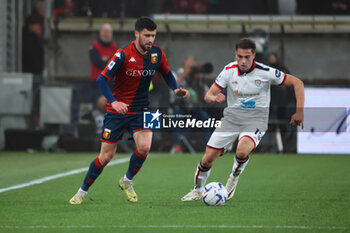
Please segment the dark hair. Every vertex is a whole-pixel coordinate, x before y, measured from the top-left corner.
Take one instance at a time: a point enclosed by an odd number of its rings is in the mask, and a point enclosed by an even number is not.
[[[255,54],[256,46],[256,45],[254,41],[248,38],[243,38],[241,39],[240,39],[236,45],[236,50],[238,50],[238,48],[245,49],[251,49],[253,54],[254,52]]]
[[[135,30],[140,32],[144,29],[151,31],[155,30],[157,28],[157,24],[150,18],[146,16],[141,16],[143,17],[138,18],[135,24]]]

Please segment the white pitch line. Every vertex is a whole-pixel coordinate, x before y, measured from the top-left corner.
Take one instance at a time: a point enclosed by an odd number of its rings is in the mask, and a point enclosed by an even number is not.
[[[274,226],[254,225],[248,226],[250,225],[137,225],[133,226],[129,225],[75,225],[59,226],[55,225],[51,226],[40,225],[36,226],[1,226],[0,224],[0,229],[109,229],[113,228],[116,229],[159,229],[178,229],[183,228],[200,229],[204,228],[209,229],[207,228],[216,229],[290,229],[321,230],[347,230],[349,227],[335,226]]]
[[[85,172],[87,171],[89,167],[85,167],[83,168],[77,169],[62,173],[61,173],[54,175],[45,177],[38,179],[25,183],[8,187],[0,189],[0,193],[12,190],[24,188],[30,186],[37,184],[39,184],[56,179],[63,177],[80,173]],[[124,163],[129,161],[129,158],[123,158],[113,161],[112,161],[107,165],[110,166]]]

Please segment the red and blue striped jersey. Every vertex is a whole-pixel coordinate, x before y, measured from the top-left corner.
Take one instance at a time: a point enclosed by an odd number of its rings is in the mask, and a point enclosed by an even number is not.
[[[115,83],[112,92],[114,97],[119,101],[129,104],[129,108],[128,113],[139,112],[147,110],[149,106],[148,94],[149,92],[149,87],[151,80],[157,71],[164,75],[168,74],[170,70],[166,57],[162,49],[158,46],[153,46],[147,54],[143,55],[135,48],[135,41],[130,43],[130,44],[123,48],[118,49],[101,74],[109,80],[114,79]],[[110,112],[116,113],[109,102],[107,105],[107,111]]]

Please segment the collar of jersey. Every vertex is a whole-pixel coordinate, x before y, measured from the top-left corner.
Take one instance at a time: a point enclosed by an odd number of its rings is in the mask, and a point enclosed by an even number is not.
[[[239,66],[237,66],[238,72],[238,76],[241,76],[241,74],[247,74],[251,72],[255,69],[256,63],[254,60],[253,64],[250,69],[246,72],[241,71],[239,68]]]
[[[136,47],[135,42],[134,40],[132,43],[134,47],[138,54],[142,56],[143,57],[147,55],[148,55],[149,51],[145,54],[143,55],[141,52],[140,53]]]

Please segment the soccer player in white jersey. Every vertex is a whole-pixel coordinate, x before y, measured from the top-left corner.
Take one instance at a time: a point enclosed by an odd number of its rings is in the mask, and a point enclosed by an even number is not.
[[[201,161],[198,165],[194,178],[194,189],[180,199],[183,201],[188,201],[199,200],[203,189],[210,174],[211,168],[218,157],[224,154],[225,150],[230,147],[237,138],[238,142],[232,170],[227,181],[226,186],[228,193],[228,200],[232,198],[235,192],[239,177],[248,163],[249,159],[249,155],[252,151],[260,142],[267,129],[270,99],[270,85],[285,85],[294,87],[296,102],[296,113],[291,117],[290,124],[303,127],[304,89],[303,82],[298,78],[257,62],[254,60],[256,46],[254,42],[247,38],[241,38],[236,45],[236,61],[227,64],[206,94],[205,99],[206,103],[222,103],[226,98],[221,92],[222,89],[227,88],[227,107],[224,110],[221,127],[215,130],[207,144],[205,153]]]

